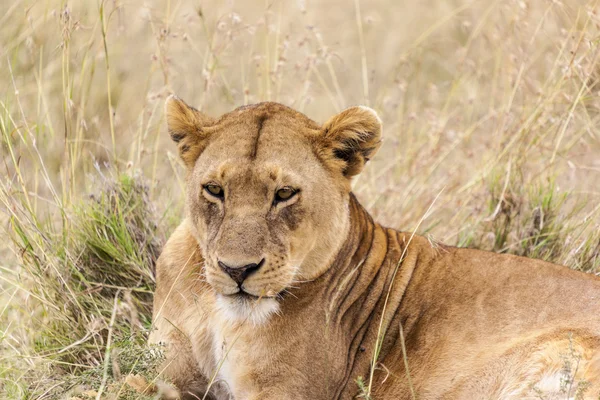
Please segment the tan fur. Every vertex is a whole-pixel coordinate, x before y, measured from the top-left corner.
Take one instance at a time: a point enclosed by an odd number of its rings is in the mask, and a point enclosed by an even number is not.
[[[411,399],[413,391],[417,399],[507,399],[548,398],[598,398],[600,387],[600,279],[542,261],[440,245],[433,248],[428,240],[376,225],[350,192],[350,178],[358,173],[380,145],[381,124],[374,111],[361,107],[349,108],[321,126],[295,111],[274,102],[242,107],[214,121],[172,97],[167,104],[168,125],[188,168],[187,189],[187,217],[169,239],[158,262],[152,342],[165,344],[167,358],[162,375],[177,386],[182,398],[202,398],[208,389],[208,398],[245,400],[318,399],[350,399],[360,394],[356,380],[363,376],[367,383],[379,331],[384,334],[372,384],[372,399]],[[240,299],[238,286],[219,266],[218,260],[237,268],[264,260],[263,265],[240,286],[256,298]],[[275,191],[288,186],[300,190],[288,203],[274,203]],[[222,199],[213,197],[202,185],[219,184],[225,192]],[[589,382],[586,391],[576,383],[561,386],[562,375]]]

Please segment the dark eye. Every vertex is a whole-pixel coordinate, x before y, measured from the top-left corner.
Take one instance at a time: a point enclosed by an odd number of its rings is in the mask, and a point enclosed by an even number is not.
[[[279,189],[276,193],[275,198],[275,202],[282,202],[286,201],[290,199],[295,196],[297,192],[298,191],[290,187],[285,187],[281,189]]]
[[[209,194],[213,196],[222,199],[224,196],[223,188],[218,185],[214,184],[208,184],[204,186],[204,188]]]

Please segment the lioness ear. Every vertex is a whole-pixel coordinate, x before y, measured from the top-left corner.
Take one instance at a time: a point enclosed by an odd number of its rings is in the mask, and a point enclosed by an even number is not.
[[[188,168],[192,168],[200,154],[203,151],[208,135],[205,131],[206,128],[214,124],[214,120],[189,105],[174,95],[172,95],[167,98],[165,106],[168,129],[170,135],[173,141],[178,143],[178,147],[180,156]]]
[[[336,115],[323,125],[322,131],[323,149],[327,152],[326,158],[328,162],[341,171],[343,175],[349,178],[360,173],[366,163],[376,152],[381,144],[382,123],[375,111],[370,108],[362,106],[349,108]]]

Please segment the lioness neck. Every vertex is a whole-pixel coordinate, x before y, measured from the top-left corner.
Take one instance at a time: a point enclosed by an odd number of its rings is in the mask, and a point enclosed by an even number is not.
[[[378,355],[384,357],[390,343],[394,343],[399,334],[399,322],[401,318],[397,311],[416,264],[420,246],[411,246],[411,252],[407,248],[412,236],[382,226],[376,222],[351,193],[349,203],[350,224],[347,236],[339,252],[327,272],[307,289],[307,293],[321,292],[318,297],[324,302],[326,324],[344,332],[349,341],[346,345],[348,364],[342,383],[339,387],[341,391],[354,389],[348,380],[364,375],[369,370],[376,347],[380,348]],[[421,242],[426,240],[418,236],[412,239]],[[386,340],[380,346],[378,341],[384,336]]]

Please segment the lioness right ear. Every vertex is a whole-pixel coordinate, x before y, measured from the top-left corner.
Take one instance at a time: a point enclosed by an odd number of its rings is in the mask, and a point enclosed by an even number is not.
[[[362,106],[349,108],[336,115],[326,122],[322,128],[319,153],[329,166],[340,171],[345,177],[350,178],[360,173],[364,166],[380,147],[382,126],[381,120],[373,109]]]
[[[173,94],[167,98],[165,106],[168,130],[172,140],[178,144],[179,154],[186,166],[191,169],[199,156],[204,149],[208,135],[205,131],[206,128],[214,124],[215,120],[187,104]]]

